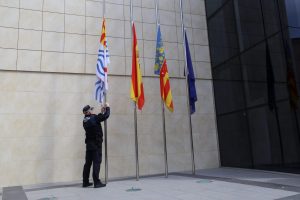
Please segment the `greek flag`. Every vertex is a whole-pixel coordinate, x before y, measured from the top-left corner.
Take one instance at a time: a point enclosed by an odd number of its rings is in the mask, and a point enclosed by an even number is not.
[[[95,84],[95,98],[97,102],[103,103],[104,101],[104,97],[108,89],[108,84],[107,67],[110,62],[109,56],[109,52],[107,44],[106,35],[106,31],[105,18],[103,21],[102,27],[102,31],[100,41],[100,47],[98,52],[98,56],[97,63],[96,72],[97,80]]]

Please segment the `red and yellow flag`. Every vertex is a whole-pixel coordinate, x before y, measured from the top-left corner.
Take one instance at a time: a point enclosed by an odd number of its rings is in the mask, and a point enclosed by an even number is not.
[[[174,110],[173,102],[172,99],[172,95],[169,78],[167,66],[166,59],[164,59],[163,64],[160,71],[160,78],[161,96],[162,98],[165,103],[165,104],[169,110],[169,111],[173,112]]]
[[[145,100],[144,95],[144,91],[143,87],[142,76],[140,68],[139,57],[139,53],[138,49],[136,33],[135,28],[135,26],[133,22],[132,24],[133,40],[132,59],[132,70],[131,89],[131,99],[136,102],[139,110],[142,110]]]
[[[101,44],[106,48],[107,47],[106,34],[106,23],[105,19],[103,19],[102,28],[100,40],[100,44]]]
[[[172,94],[170,84],[168,72],[167,63],[166,61],[164,48],[160,29],[160,25],[158,25],[157,32],[157,36],[156,53],[155,60],[154,73],[160,75],[160,82],[161,96],[167,108],[172,112],[174,111],[174,107],[172,98]]]

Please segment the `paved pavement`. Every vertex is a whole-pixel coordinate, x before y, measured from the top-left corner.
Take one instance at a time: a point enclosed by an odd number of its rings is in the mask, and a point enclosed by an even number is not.
[[[53,184],[49,185],[29,186],[23,187],[28,200],[95,200],[99,199],[120,200],[211,200],[269,200],[278,199],[285,200],[300,199],[300,176],[288,174],[250,170],[226,168],[218,168],[220,169],[203,170],[197,171],[197,176],[192,176],[188,174],[180,173],[173,173],[167,178],[160,176],[142,178],[138,181],[132,180],[124,180],[112,181],[104,188],[81,188],[80,184],[58,185]]]
[[[290,186],[300,187],[300,174],[293,174],[277,172],[269,171],[258,170],[248,169],[228,168],[224,167],[224,168],[209,169],[201,170],[197,171],[197,175],[200,175],[212,177],[216,177],[230,179],[241,180],[257,182],[266,183],[280,184]]]

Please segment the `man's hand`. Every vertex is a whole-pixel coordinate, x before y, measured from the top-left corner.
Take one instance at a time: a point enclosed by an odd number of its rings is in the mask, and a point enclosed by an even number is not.
[[[109,107],[109,103],[105,103],[102,107],[101,109],[101,113],[102,113],[106,112],[106,108]]]

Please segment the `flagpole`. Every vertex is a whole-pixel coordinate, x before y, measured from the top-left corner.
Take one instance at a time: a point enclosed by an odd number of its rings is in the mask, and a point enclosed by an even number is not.
[[[134,121],[135,137],[135,148],[136,164],[136,181],[140,180],[139,179],[139,164],[138,147],[138,143],[137,126],[137,111],[136,102],[134,102]],[[133,39],[132,24],[133,26],[133,5],[132,0],[130,0],[130,14],[131,30],[131,35]],[[132,49],[133,47],[133,42],[132,44]]]
[[[134,103],[134,118],[135,134],[135,146],[136,162],[136,181],[140,180],[139,179],[139,163],[138,148],[138,142],[137,127],[137,110],[136,103]]]
[[[167,150],[166,137],[166,133],[165,116],[165,109],[164,102],[161,98],[162,115],[163,132],[164,151],[165,165],[165,176],[167,179],[168,175],[168,167]],[[159,18],[158,11],[159,9],[158,0],[156,0],[155,4],[156,16],[156,29],[158,28],[159,24]]]
[[[183,4],[182,0],[180,0],[181,18],[182,25],[181,23],[182,29],[183,40],[184,56],[185,60],[186,84],[187,102],[188,113],[189,117],[189,121],[190,137],[191,149],[192,167],[192,173],[194,176],[195,172],[195,168],[194,151],[193,139],[192,124],[191,115],[190,102],[189,95],[188,76],[187,59],[186,51],[185,38],[185,31],[183,15]]]
[[[107,185],[108,181],[108,153],[107,148],[108,150],[107,145],[107,120],[105,120],[104,123],[104,136],[105,152],[105,182]],[[103,0],[103,14],[102,19],[104,20],[105,14],[105,10],[106,4],[105,6],[106,0]],[[107,100],[107,91],[104,96],[104,101],[106,104]],[[106,48],[104,52],[106,55]]]

